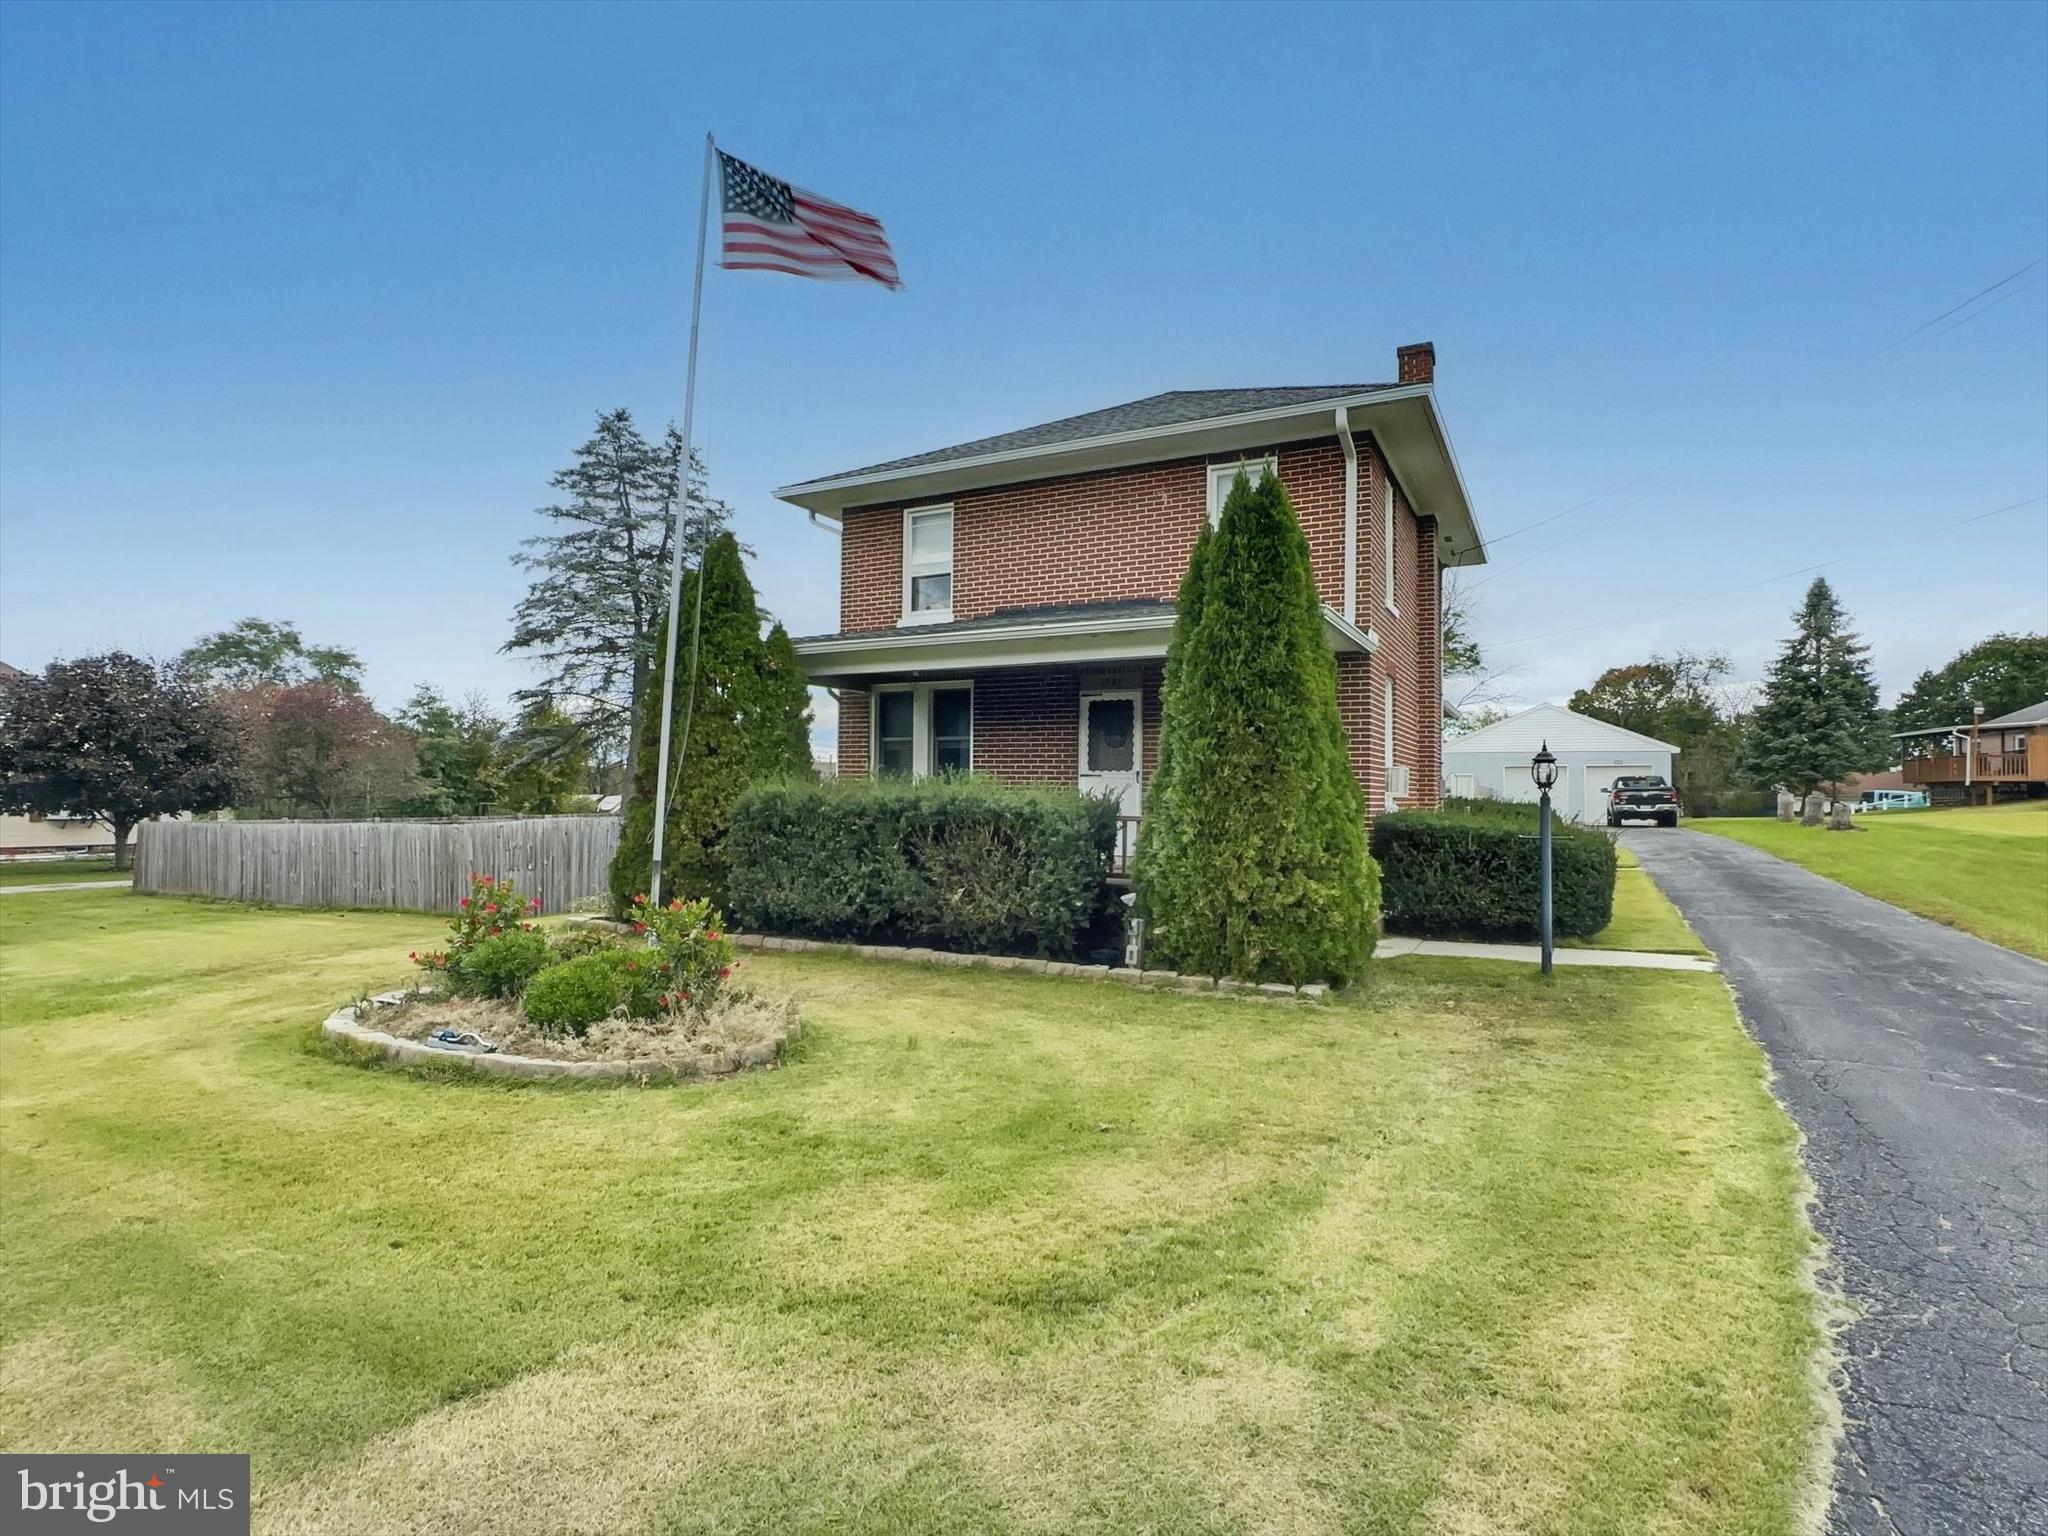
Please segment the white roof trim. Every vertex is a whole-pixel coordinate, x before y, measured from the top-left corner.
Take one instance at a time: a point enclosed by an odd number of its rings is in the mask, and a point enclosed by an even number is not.
[[[897,676],[947,669],[989,668],[1156,659],[1165,656],[1175,617],[1172,607],[1153,613],[986,626],[920,633],[915,630],[841,634],[798,640],[795,647],[811,681]],[[1333,650],[1341,654],[1374,654],[1381,643],[1375,632],[1350,625],[1331,606],[1322,606],[1325,634]]]
[[[1523,742],[1491,744],[1488,737],[1505,737],[1518,735],[1509,729],[1535,715],[1560,715],[1598,727],[1626,744],[1676,754],[1682,752],[1680,747],[1590,716],[1580,714],[1563,706],[1545,703],[1529,707],[1479,730],[1457,737],[1446,743],[1446,751],[1497,751],[1518,750]],[[1573,751],[1594,750],[1574,747]]]
[[[1039,444],[929,463],[828,477],[779,487],[778,498],[821,516],[838,518],[847,507],[945,495],[949,493],[1255,446],[1293,438],[1309,440],[1333,435],[1334,411],[1345,408],[1354,432],[1371,431],[1419,514],[1437,518],[1447,551],[1443,565],[1484,564],[1484,543],[1466,493],[1461,469],[1437,408],[1432,384],[1422,383],[1069,440]]]

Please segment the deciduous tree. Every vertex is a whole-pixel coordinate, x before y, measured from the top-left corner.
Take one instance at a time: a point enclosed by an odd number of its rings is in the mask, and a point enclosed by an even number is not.
[[[246,776],[255,806],[266,813],[327,818],[378,813],[418,792],[413,735],[378,712],[367,697],[321,681],[282,687],[270,683],[222,696],[222,703],[242,720],[247,739]]]
[[[458,705],[449,703],[435,687],[422,683],[395,718],[414,735],[419,793],[404,807],[410,813],[431,816],[460,816],[484,814],[495,806],[501,790],[495,769],[506,726],[481,695],[472,694]]]
[[[124,652],[50,664],[42,674],[17,677],[0,690],[0,811],[87,814],[113,831],[115,869],[129,868],[131,830],[143,820],[159,816],[223,808],[233,803],[240,746],[234,722],[189,678]]]
[[[1986,718],[1995,718],[2048,699],[2048,634],[2017,635],[2000,632],[1968,648],[1943,667],[1922,673],[1902,696],[1893,712],[1893,729],[1903,731],[1971,724],[1975,707],[1981,704]]]
[[[346,693],[360,692],[362,663],[355,652],[339,647],[307,645],[295,624],[250,617],[223,631],[203,636],[179,655],[178,666],[204,686],[229,690],[247,689],[264,683],[285,686],[314,681],[328,683]]]

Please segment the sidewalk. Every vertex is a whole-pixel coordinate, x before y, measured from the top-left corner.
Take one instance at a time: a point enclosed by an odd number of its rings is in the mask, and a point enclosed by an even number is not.
[[[1541,952],[1537,945],[1436,941],[1388,935],[1382,937],[1376,949],[1376,958],[1387,959],[1416,955],[1422,956],[1509,961],[1534,965],[1540,964]],[[1712,973],[1719,969],[1711,959],[1660,953],[1556,948],[1553,957],[1555,966],[1590,966]]]
[[[79,890],[100,890],[131,887],[132,880],[118,880],[62,882],[11,886],[0,886],[0,895],[46,893]]]

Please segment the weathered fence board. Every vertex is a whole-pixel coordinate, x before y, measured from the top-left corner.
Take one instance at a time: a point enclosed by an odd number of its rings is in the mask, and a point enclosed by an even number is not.
[[[608,816],[559,816],[440,821],[158,821],[139,826],[134,861],[137,892],[191,894],[285,906],[387,908],[447,912],[465,893],[471,872],[515,878],[523,892],[540,897],[546,911],[559,911],[604,892],[619,833],[619,819]]]

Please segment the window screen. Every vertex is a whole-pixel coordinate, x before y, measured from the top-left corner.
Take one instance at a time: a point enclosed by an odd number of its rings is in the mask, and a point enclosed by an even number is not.
[[[1097,699],[1090,703],[1087,739],[1087,769],[1091,772],[1128,772],[1135,766],[1135,703],[1128,699]]]
[[[882,774],[908,776],[914,772],[914,743],[915,695],[908,691],[884,692],[876,696],[877,742],[877,771]]]
[[[969,772],[972,765],[972,690],[963,688],[934,689],[931,695],[932,765],[933,772]]]

